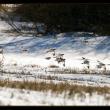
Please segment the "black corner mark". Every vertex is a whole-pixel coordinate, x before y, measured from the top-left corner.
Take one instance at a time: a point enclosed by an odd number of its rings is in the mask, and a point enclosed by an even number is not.
[[[10,3],[8,4],[13,4],[20,3],[18,4],[27,3],[110,3],[110,1],[108,0],[0,0],[1,5],[2,3],[6,4]]]

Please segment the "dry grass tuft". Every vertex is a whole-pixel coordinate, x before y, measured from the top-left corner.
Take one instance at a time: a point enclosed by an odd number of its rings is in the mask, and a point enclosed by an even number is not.
[[[26,80],[22,81],[23,82],[17,81],[3,80],[2,82],[0,79],[0,86],[3,87],[8,87],[12,88],[25,89],[31,90],[42,91],[47,91],[51,90],[53,92],[57,93],[68,92],[68,95],[72,96],[73,95],[76,93],[82,94],[83,93],[89,93],[90,95],[94,92],[97,92],[99,94],[105,94],[110,93],[110,88],[105,86],[103,87],[94,87],[90,86],[78,85],[72,85],[66,82],[67,83],[59,83],[55,84],[55,83],[51,81],[50,83],[42,82],[38,82],[36,81],[30,82]]]
[[[49,65],[49,68],[59,68],[59,66],[55,65]]]

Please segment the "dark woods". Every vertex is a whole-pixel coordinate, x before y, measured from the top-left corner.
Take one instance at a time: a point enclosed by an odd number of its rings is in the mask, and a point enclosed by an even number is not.
[[[23,20],[30,21],[44,23],[46,27],[46,32],[50,32],[55,31],[60,32],[83,31],[94,32],[100,34],[110,34],[109,27],[110,29],[110,4],[98,3],[37,3],[35,4],[23,4],[16,8],[17,9],[13,12],[16,14],[21,16]]]

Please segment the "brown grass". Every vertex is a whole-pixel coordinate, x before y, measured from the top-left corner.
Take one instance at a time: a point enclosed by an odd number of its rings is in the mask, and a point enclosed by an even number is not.
[[[90,69],[84,69],[80,70],[77,68],[55,68],[54,71],[51,71],[58,74],[96,74],[101,73],[99,74],[109,75],[110,74],[110,70],[104,71],[103,70],[99,71],[94,70]]]
[[[49,65],[49,68],[59,68],[59,66],[55,65]]]
[[[52,82],[48,83],[44,82],[39,82],[35,81],[31,82],[25,80],[21,82],[19,81],[15,81],[5,80],[1,81],[0,79],[0,86],[3,87],[8,87],[12,88],[25,89],[39,91],[46,91],[51,90],[53,92],[57,93],[68,92],[69,90],[69,93],[67,94],[72,95],[75,93],[83,93],[81,92],[85,93],[83,92],[91,94],[94,92],[97,92],[99,94],[103,94],[110,93],[110,88],[105,86],[103,87],[94,87],[90,86],[78,85],[71,85],[68,83],[58,83],[56,84]]]

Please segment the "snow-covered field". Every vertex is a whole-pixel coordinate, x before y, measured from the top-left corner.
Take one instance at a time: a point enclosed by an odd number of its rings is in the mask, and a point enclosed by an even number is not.
[[[2,71],[0,75],[0,79],[2,80],[6,79],[15,80],[23,81],[22,80],[26,79],[30,81],[35,80],[43,81],[44,79],[42,77],[50,76],[57,77],[57,79],[51,79],[51,80],[58,83],[67,81],[68,82],[72,84],[88,85],[97,86],[109,86],[110,88],[110,72],[109,74],[110,66],[110,36],[100,36],[96,37],[87,35],[83,36],[78,36],[78,35],[82,33],[63,33],[56,35],[56,37],[50,35],[41,37],[29,36],[26,35],[22,36],[18,36],[3,32],[5,30],[7,30],[12,27],[9,27],[4,21],[0,21],[0,45],[3,49],[3,55],[4,56],[0,55],[1,60],[3,56],[3,66]],[[100,96],[100,100],[97,94],[94,94],[92,98],[88,98],[87,94],[85,94],[86,100],[84,101],[78,100],[78,98],[73,100],[74,99],[66,99],[62,98],[62,95],[57,97],[58,96],[52,96],[49,94],[45,95],[45,93],[35,92],[31,92],[30,90],[29,95],[27,92],[21,93],[17,90],[3,88],[0,89],[0,95],[1,93],[0,99],[1,105],[17,105],[15,104],[22,105],[56,105],[85,105],[83,104],[92,105],[101,105],[99,104],[105,105],[110,103],[105,101],[103,101],[103,96]],[[85,74],[81,72],[85,67],[86,69],[86,65],[82,64],[83,62],[82,57],[86,58],[89,60],[90,64],[90,70],[93,71],[93,70],[98,71],[96,74]],[[50,49],[54,49],[52,48],[56,49],[55,51],[55,55],[62,54],[64,54],[65,63],[65,67],[62,62],[58,63],[55,59],[55,58],[51,52],[46,52]],[[58,67],[57,69],[61,69],[61,70],[70,68],[74,70],[78,70],[79,74],[68,73],[64,71],[62,73],[60,72],[56,73],[55,74],[54,69],[50,68],[53,64],[54,65]],[[103,62],[106,66],[106,70],[108,71],[105,75],[100,72],[101,69],[96,68],[98,64],[97,60]],[[10,98],[12,93],[16,95],[14,96],[16,97]],[[50,57],[50,60],[45,58]],[[50,79],[47,79],[48,82]],[[16,100],[20,102],[16,102],[16,101]],[[23,100],[22,98],[23,95]],[[60,102],[61,99],[61,104]]]
[[[96,105],[94,106],[99,105],[110,105],[110,103],[109,99],[110,95],[108,94],[100,95],[96,93],[95,92],[92,96],[87,93],[81,94],[76,94],[72,96],[69,96],[68,93],[57,94],[53,94],[51,91],[45,92],[40,92],[25,90],[16,89],[4,88],[0,88],[0,105],[8,105],[8,106],[12,105],[16,105],[20,106],[23,105],[30,106],[34,105],[39,106],[43,105],[48,106],[54,106],[63,105],[61,106],[70,105]]]

